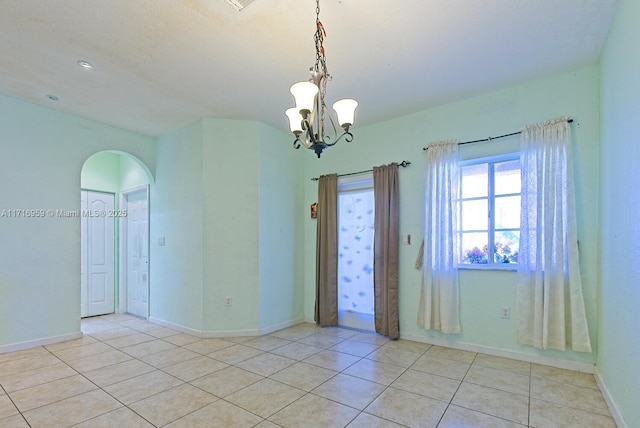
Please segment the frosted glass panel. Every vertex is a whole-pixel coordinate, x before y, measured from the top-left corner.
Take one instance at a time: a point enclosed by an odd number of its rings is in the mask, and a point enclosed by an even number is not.
[[[339,192],[338,199],[338,311],[348,311],[363,314],[374,314],[373,277],[373,248],[374,226],[374,198],[372,189]]]

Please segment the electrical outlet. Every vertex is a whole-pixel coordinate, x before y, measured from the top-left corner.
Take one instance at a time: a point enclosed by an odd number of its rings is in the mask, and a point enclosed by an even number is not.
[[[232,297],[226,297],[225,300],[225,306],[227,307],[231,307],[232,305]]]
[[[504,319],[510,319],[511,315],[511,308],[509,307],[502,307],[501,312],[501,318]]]

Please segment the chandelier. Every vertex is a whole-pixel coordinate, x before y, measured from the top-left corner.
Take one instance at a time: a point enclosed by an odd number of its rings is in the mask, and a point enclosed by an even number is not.
[[[309,81],[299,82],[291,86],[290,91],[295,100],[295,107],[287,109],[285,113],[289,120],[290,131],[296,136],[292,147],[299,149],[301,145],[313,150],[319,159],[324,149],[334,145],[343,138],[348,142],[353,141],[353,135],[349,130],[354,121],[355,111],[358,105],[358,101],[351,99],[343,99],[334,103],[333,108],[337,115],[337,121],[342,129],[342,134],[338,136],[337,128],[333,119],[327,111],[325,102],[326,86],[331,77],[327,70],[325,53],[323,42],[326,32],[319,18],[320,9],[319,0],[316,0],[316,19],[315,46],[316,56],[315,65],[310,68],[311,77]],[[325,113],[329,120],[333,137],[326,134],[327,129],[325,119]]]

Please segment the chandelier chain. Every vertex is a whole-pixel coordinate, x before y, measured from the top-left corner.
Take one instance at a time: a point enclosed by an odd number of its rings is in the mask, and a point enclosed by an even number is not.
[[[325,138],[325,121],[326,103],[325,105],[326,87],[327,81],[331,79],[326,66],[326,57],[323,43],[326,32],[319,18],[320,8],[319,0],[316,0],[316,32],[314,37],[316,53],[316,60],[314,70],[325,77],[319,81],[319,95],[318,99],[319,109],[319,119],[318,136],[321,138]]]
[[[317,0],[316,15],[316,31],[314,36],[316,52],[316,56],[315,71],[321,71],[327,74],[326,61],[326,57],[323,43],[326,32],[322,23],[319,18],[320,9],[319,4],[319,0]]]

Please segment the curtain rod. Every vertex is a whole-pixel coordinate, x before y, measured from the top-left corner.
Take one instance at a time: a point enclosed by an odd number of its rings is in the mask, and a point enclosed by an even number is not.
[[[519,132],[515,132],[498,136],[496,137],[490,137],[483,139],[469,141],[463,142],[458,143],[458,145],[470,144],[474,143],[491,141],[497,139],[503,138],[520,134],[523,132],[521,131],[517,131]],[[573,120],[574,119],[568,119],[567,122],[572,124]],[[424,147],[423,150],[428,150],[428,147]]]
[[[342,174],[338,174],[338,177],[341,177],[354,175],[361,174],[374,171],[371,169],[362,171],[355,172]],[[405,168],[411,164],[411,162],[407,161],[403,161],[399,163],[396,166]],[[311,181],[318,181],[320,177],[313,177],[315,178],[311,178]]]

